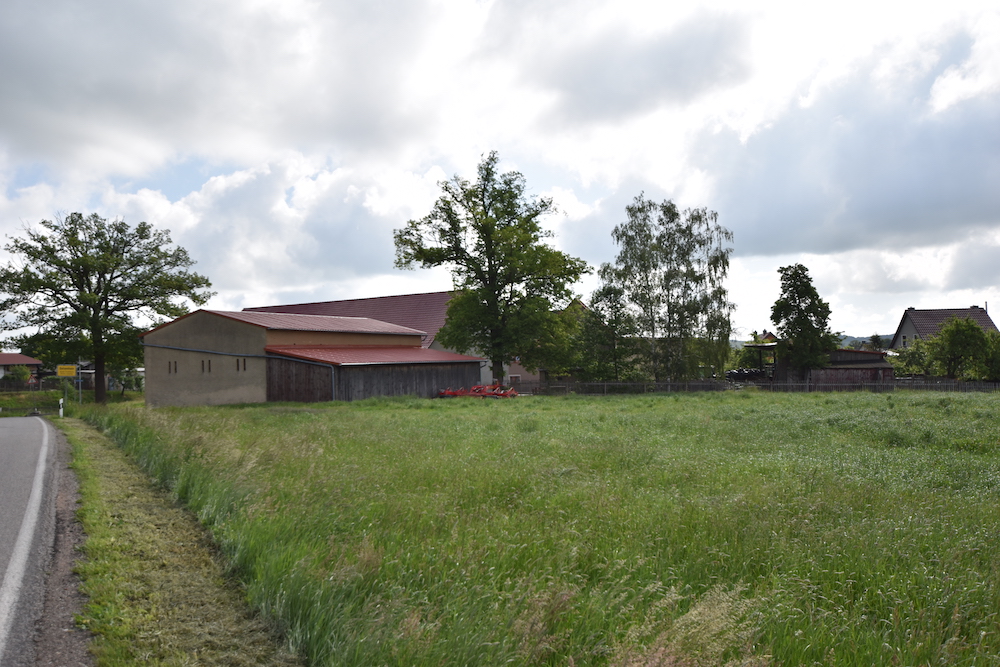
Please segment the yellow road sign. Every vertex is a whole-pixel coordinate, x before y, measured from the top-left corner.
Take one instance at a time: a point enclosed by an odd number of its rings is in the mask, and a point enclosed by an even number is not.
[[[57,377],[75,377],[77,374],[77,365],[57,365]]]

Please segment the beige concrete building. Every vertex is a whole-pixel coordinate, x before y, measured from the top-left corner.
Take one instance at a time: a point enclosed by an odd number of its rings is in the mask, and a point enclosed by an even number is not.
[[[370,396],[412,394],[429,396],[448,386],[471,386],[479,379],[481,359],[425,348],[420,345],[425,332],[368,318],[272,313],[199,310],[142,334],[145,351],[146,403],[151,406],[209,405],[279,401],[353,400]]]

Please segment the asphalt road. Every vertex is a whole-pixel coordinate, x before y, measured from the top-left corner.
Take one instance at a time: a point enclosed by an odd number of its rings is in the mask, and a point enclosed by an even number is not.
[[[36,417],[0,418],[0,667],[20,667],[34,664],[34,626],[41,612],[44,599],[45,571],[51,556],[55,518],[55,498],[54,477],[56,446],[54,429],[44,420]]]

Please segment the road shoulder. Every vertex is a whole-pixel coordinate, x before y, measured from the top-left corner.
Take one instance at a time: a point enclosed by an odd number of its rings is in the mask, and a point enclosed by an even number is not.
[[[45,594],[42,614],[36,626],[35,643],[35,667],[88,667],[95,663],[87,648],[91,637],[90,633],[76,624],[75,616],[82,611],[87,598],[80,592],[80,580],[75,571],[77,561],[82,558],[81,547],[85,538],[82,526],[76,516],[79,500],[79,486],[76,476],[71,468],[72,452],[65,435],[59,429],[52,429],[56,441],[55,482],[56,488],[53,550],[46,579]]]
[[[79,515],[86,533],[85,558],[78,566],[88,600],[78,618],[95,635],[90,647],[98,664],[301,665],[286,649],[271,627],[248,607],[238,586],[225,576],[224,564],[209,535],[194,515],[177,505],[170,493],[156,486],[123,451],[95,429],[78,419],[64,419],[59,422],[74,449],[74,464],[81,486],[82,505]]]

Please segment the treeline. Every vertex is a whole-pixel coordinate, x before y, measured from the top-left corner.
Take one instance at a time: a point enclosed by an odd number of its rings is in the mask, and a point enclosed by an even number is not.
[[[397,268],[449,266],[458,295],[450,302],[446,322],[437,339],[448,348],[489,357],[495,379],[503,379],[505,364],[516,359],[529,369],[544,368],[550,376],[570,374],[585,380],[684,380],[722,371],[729,354],[731,302],[723,285],[729,266],[733,233],[717,223],[717,214],[704,208],[681,210],[670,200],[657,203],[641,194],[626,208],[626,221],[613,228],[612,237],[619,250],[614,262],[599,267],[601,285],[586,307],[572,296],[571,286],[591,270],[584,261],[552,248],[545,240],[552,235],[541,226],[540,219],[554,211],[552,199],[529,197],[524,176],[517,172],[500,172],[496,152],[489,153],[480,163],[475,182],[457,176],[441,184],[442,193],[429,214],[394,231]]]

